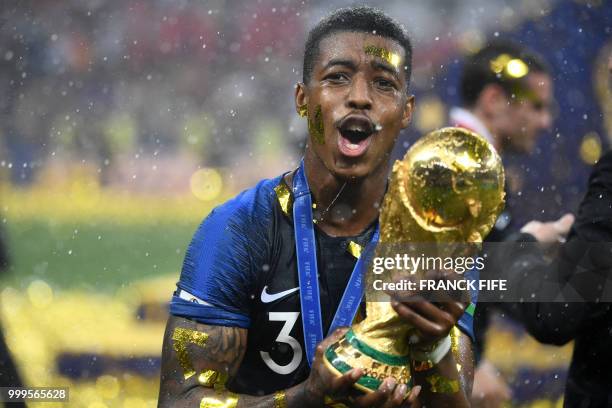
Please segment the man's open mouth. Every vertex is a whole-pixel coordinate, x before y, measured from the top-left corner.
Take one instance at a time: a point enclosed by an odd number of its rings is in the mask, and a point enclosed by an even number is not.
[[[349,115],[340,122],[338,127],[339,133],[338,145],[341,153],[346,156],[355,157],[362,155],[366,151],[370,144],[371,140],[371,136],[375,133],[376,129],[374,125],[370,119],[364,116],[358,115]]]

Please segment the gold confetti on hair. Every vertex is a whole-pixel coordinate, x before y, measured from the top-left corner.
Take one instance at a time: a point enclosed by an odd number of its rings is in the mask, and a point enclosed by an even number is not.
[[[196,374],[187,352],[187,345],[191,343],[203,348],[205,345],[209,336],[207,333],[197,331],[189,329],[177,327],[175,328],[172,336],[173,346],[180,364],[184,371],[184,378],[187,379]]]
[[[366,54],[381,58],[397,69],[400,65],[401,59],[400,55],[392,52],[384,48],[372,45],[367,45],[364,50]]]
[[[508,54],[499,54],[498,57],[490,61],[490,68],[494,73],[510,79],[518,79],[526,76],[529,72],[528,66],[521,58],[514,58]]]

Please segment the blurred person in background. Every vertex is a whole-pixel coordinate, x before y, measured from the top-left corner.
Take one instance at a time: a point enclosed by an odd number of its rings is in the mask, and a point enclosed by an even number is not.
[[[566,242],[562,244],[553,262],[549,264],[537,251],[527,247],[516,246],[506,253],[504,263],[509,266],[504,276],[510,280],[510,285],[523,285],[523,293],[532,293],[536,299],[550,299],[549,287],[559,287],[560,296],[555,298],[555,302],[546,301],[517,303],[510,312],[524,325],[529,333],[542,343],[562,345],[574,340],[574,348],[565,389],[564,407],[612,407],[612,310],[610,282],[612,278],[612,150],[601,155],[589,178],[587,191],[579,207],[576,218]],[[608,87],[612,78],[612,54],[608,61]],[[517,241],[531,241],[531,236],[517,237]]]
[[[415,386],[409,394],[406,384],[398,385],[393,378],[384,379],[377,391],[347,400],[345,396],[364,372],[356,368],[337,378],[323,363],[323,350],[343,333],[331,323],[336,309],[345,310],[343,296],[357,259],[349,248],[376,240],[377,221],[390,167],[390,153],[401,130],[410,124],[414,98],[408,94],[412,49],[407,33],[383,12],[367,7],[339,9],[312,28],[305,46],[303,81],[296,86],[295,102],[297,112],[308,120],[309,133],[303,163],[298,169],[271,180],[265,180],[214,210],[198,229],[187,252],[183,268],[172,302],[163,347],[159,406],[228,406],[293,407],[324,406],[329,395],[353,406],[376,407],[407,406],[417,396],[428,406],[468,406],[472,372],[471,327],[465,305],[457,302],[432,302],[394,303],[395,311],[420,332],[419,341],[411,345],[412,353],[422,350],[429,356],[424,361],[411,354],[414,365],[420,361],[432,364],[413,376]],[[302,317],[307,312],[300,303],[311,289],[302,285],[311,281],[301,276],[305,267],[295,255],[304,239],[295,236],[303,227],[311,231],[318,254],[314,274],[321,281],[320,315],[318,336]],[[450,349],[449,332],[456,324],[459,328],[457,356]],[[444,385],[429,383],[426,378],[439,379]],[[359,301],[351,303],[356,311]],[[331,334],[323,341],[323,332]]]
[[[588,182],[588,188],[566,242],[562,244],[553,262],[549,264],[537,248],[514,246],[507,252],[501,262],[505,265],[503,277],[509,281],[509,286],[521,287],[521,293],[530,293],[536,299],[545,299],[540,302],[514,303],[509,313],[516,319],[521,322],[530,334],[542,343],[562,345],[574,340],[574,349],[565,388],[564,407],[612,407],[612,372],[610,368],[612,361],[612,299],[610,283],[612,279],[612,150],[603,155],[595,166]],[[559,295],[551,303],[550,287],[558,288]],[[528,235],[516,238],[521,242],[528,242],[534,238]]]
[[[499,153],[510,152],[525,154],[532,153],[541,134],[550,128],[553,118],[553,82],[549,68],[539,56],[513,43],[498,41],[489,44],[465,60],[460,87],[462,106],[452,108],[449,114],[452,125],[466,128],[480,134],[493,144]],[[510,388],[491,363],[481,358],[484,349],[486,331],[493,305],[480,303],[476,310],[474,323],[476,339],[476,354],[477,366],[472,397],[475,405],[490,407],[497,407],[511,398]],[[573,215],[567,214],[557,221],[545,223],[536,221],[530,222],[521,228],[520,232],[532,234],[541,243],[557,243],[566,235],[573,221]],[[508,207],[500,217],[486,240],[490,242],[498,242],[508,239],[520,231]],[[512,182],[510,174],[507,181]],[[506,305],[498,305],[501,309]],[[483,277],[488,273],[484,270]]]

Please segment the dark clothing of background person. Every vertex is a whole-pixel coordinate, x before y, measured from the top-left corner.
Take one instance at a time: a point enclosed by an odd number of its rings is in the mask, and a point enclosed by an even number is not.
[[[474,339],[475,337],[474,350],[475,361],[478,365],[483,356],[486,342],[486,333],[489,326],[491,316],[494,311],[505,308],[503,304],[495,304],[487,302],[477,303],[474,315],[473,325]],[[506,206],[493,228],[485,240],[486,243],[500,242],[513,239],[516,235],[517,225],[510,209]],[[480,279],[487,279],[489,274],[486,269],[480,272]],[[506,197],[509,195],[506,191]]]
[[[535,293],[537,298],[550,300],[550,287],[558,287],[559,296],[555,302],[520,303],[506,304],[512,316],[521,322],[530,334],[540,342],[561,345],[573,340],[575,344],[567,380],[564,401],[565,407],[612,407],[612,303],[596,302],[599,298],[610,301],[612,286],[612,168],[612,150],[600,158],[589,179],[587,192],[579,208],[578,215],[567,240],[552,263],[548,265],[534,247],[526,244],[522,250],[520,245],[507,246],[502,256],[503,275],[498,278],[509,278],[508,287],[520,287],[521,294]],[[529,241],[529,235],[522,234],[523,241]]]
[[[0,387],[23,387],[22,383],[10,354],[10,352],[7,347],[1,328],[0,329]],[[5,406],[10,407],[26,407],[25,403],[19,402],[14,403],[5,403]]]
[[[0,327],[0,387],[23,387],[22,383],[13,360],[6,344],[1,326]],[[8,251],[6,245],[6,238],[1,229],[0,231],[0,271],[4,271],[7,269],[9,260],[8,255]],[[5,406],[10,407],[26,407],[25,403],[18,402],[20,403],[5,403]]]

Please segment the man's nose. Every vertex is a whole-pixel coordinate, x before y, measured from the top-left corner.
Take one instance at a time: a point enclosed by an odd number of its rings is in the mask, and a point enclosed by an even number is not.
[[[545,130],[549,130],[552,128],[553,118],[551,111],[548,109],[546,109],[541,113],[540,118],[540,122],[541,128]]]
[[[371,91],[368,82],[363,78],[356,76],[352,82],[349,94],[347,98],[347,103],[349,107],[353,109],[364,110],[368,110],[372,108]]]

